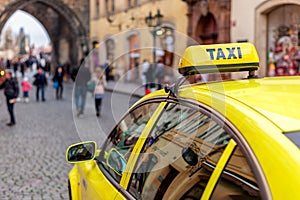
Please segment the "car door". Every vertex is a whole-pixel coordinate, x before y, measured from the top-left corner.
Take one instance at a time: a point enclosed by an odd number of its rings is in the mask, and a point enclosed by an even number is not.
[[[136,106],[128,112],[114,128],[105,141],[101,150],[100,154],[96,159],[97,167],[99,171],[97,176],[92,177],[92,179],[86,180],[86,184],[89,184],[86,194],[87,199],[112,199],[123,190],[122,185],[122,179],[127,176],[128,165],[134,164],[134,161],[131,157],[137,143],[140,137],[154,112],[156,111],[160,103],[159,101],[144,103]]]

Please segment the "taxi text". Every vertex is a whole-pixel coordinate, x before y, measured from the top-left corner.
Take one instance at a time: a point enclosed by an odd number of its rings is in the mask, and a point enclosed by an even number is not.
[[[224,49],[220,48],[210,48],[205,50],[209,53],[210,57],[211,60],[228,59],[240,59],[242,58],[242,54],[241,49],[240,47],[231,47],[233,48],[228,48]]]

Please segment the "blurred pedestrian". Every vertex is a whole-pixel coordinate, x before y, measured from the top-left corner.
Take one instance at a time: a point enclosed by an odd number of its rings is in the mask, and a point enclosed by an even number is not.
[[[86,97],[87,91],[87,83],[90,81],[91,77],[91,73],[84,61],[84,59],[81,59],[80,64],[80,66],[79,66],[72,71],[72,73],[71,77],[74,82],[75,80],[75,104],[77,112],[77,116],[79,116],[83,114],[84,112]]]
[[[149,67],[148,71],[146,75],[147,84],[149,88],[145,91],[148,93],[152,92],[156,90],[155,75],[156,75],[155,73],[156,67],[155,69],[156,64],[155,63],[151,63]]]
[[[67,81],[68,81],[70,74],[70,72],[71,66],[69,62],[66,62],[63,66],[64,71],[65,69],[64,80]]]
[[[162,85],[165,75],[165,69],[164,65],[161,60],[159,60],[156,66],[156,72],[155,70],[157,80],[158,88],[158,89],[162,89]]]
[[[147,59],[144,59],[142,66],[142,73],[141,77],[142,81],[142,85],[143,85],[145,89],[145,94],[146,92],[146,91],[148,88],[147,79],[147,75],[150,65],[150,64]]]
[[[32,86],[29,81],[28,77],[24,77],[23,81],[21,83],[23,94],[23,102],[24,102],[28,103],[29,101],[29,90],[32,89]]]
[[[47,79],[43,70],[41,67],[39,67],[37,72],[34,76],[35,79],[33,83],[36,87],[36,101],[39,101],[39,94],[41,90],[41,93],[42,101],[46,101],[45,96],[45,88],[47,85]]]
[[[96,116],[98,117],[100,116],[102,100],[104,96],[104,92],[106,85],[106,78],[104,72],[102,70],[98,70],[96,73],[96,76],[94,80],[95,82],[95,89],[94,94],[95,102]]]
[[[65,71],[63,67],[64,66],[59,65],[55,70],[55,73],[53,79],[52,79],[55,84],[57,84],[56,91],[56,99],[59,100],[57,99],[62,99],[63,91],[63,80]],[[56,82],[58,83],[55,83]]]
[[[19,64],[17,57],[13,64],[13,69],[15,77],[17,76],[17,73],[19,65]]]
[[[24,78],[25,70],[25,66],[24,62],[21,62],[20,65],[20,70],[22,77],[23,78]]]
[[[136,81],[135,79],[136,82],[140,77],[139,73],[140,75],[139,68],[139,60],[137,59],[135,59],[134,65],[135,77]]]
[[[105,73],[106,80],[108,83],[109,79],[109,75],[110,71],[109,62],[110,61],[106,60],[102,67],[104,69]]]
[[[16,124],[14,113],[14,104],[16,101],[19,94],[19,88],[17,79],[12,77],[12,72],[10,71],[5,71],[5,78],[4,82],[0,85],[0,89],[4,89],[4,94],[6,97],[7,108],[10,116],[10,122],[5,125],[9,126],[12,126]]]
[[[10,69],[11,67],[11,61],[8,59],[6,59],[5,63],[6,69]]]

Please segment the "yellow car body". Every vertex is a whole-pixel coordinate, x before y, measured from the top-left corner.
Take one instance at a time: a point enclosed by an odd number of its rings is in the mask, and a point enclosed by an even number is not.
[[[93,155],[80,161],[71,159],[72,145],[67,151],[67,160],[75,165],[69,174],[69,186],[71,199],[166,199],[300,199],[299,189],[300,185],[300,76],[290,77],[256,78],[205,83],[189,84],[173,89],[154,92],[144,97],[129,109],[128,114],[115,128],[116,132],[110,134],[101,151],[93,149]],[[243,57],[244,48],[253,56],[247,56],[251,62],[244,60],[238,62],[234,61],[234,65],[239,65],[243,63],[258,63],[257,56],[252,51],[253,47],[243,43],[238,51],[239,44],[229,44],[224,46],[212,45],[205,48],[210,64],[217,56],[211,57],[214,48],[224,52],[215,55],[234,58]],[[191,66],[207,66],[207,62],[199,61],[191,61],[181,61],[180,69],[184,69],[182,73],[191,76],[196,72],[194,67],[191,74],[185,70]],[[114,136],[123,129],[121,136],[132,138],[136,135],[133,145],[119,145],[121,139],[115,140]],[[132,130],[124,126],[134,114],[140,114],[133,126]],[[146,172],[140,172],[144,163],[153,165],[151,169]],[[121,166],[115,168],[110,160],[118,159]],[[222,57],[223,62],[211,63],[218,65],[232,63]],[[75,151],[85,146],[88,142],[75,145]],[[187,60],[195,58],[187,52]],[[235,67],[230,66],[229,71],[236,71]],[[191,53],[198,52],[200,47]],[[254,65],[250,64],[250,72]],[[153,162],[148,161],[155,158]],[[235,49],[236,56],[233,55]]]

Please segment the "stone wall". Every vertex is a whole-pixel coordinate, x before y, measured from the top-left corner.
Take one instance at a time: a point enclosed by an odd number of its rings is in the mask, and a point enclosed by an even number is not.
[[[85,0],[45,0],[8,0],[4,1],[0,1],[0,29],[1,31],[6,22],[16,10],[22,10],[30,14],[38,20],[45,28],[49,36],[53,46],[52,59],[52,65],[63,64],[66,62],[70,63],[72,67],[76,66],[79,60],[84,54],[88,52],[89,46],[89,1]]]

